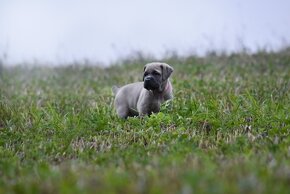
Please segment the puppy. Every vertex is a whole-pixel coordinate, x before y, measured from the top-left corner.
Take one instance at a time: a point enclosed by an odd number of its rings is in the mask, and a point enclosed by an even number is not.
[[[116,110],[119,117],[126,119],[127,117],[140,116],[150,115],[150,114],[159,112],[161,103],[172,98],[173,96],[171,83],[168,79],[173,71],[172,67],[165,63],[157,62],[153,62],[145,65],[144,69],[143,82],[138,82],[129,84],[119,88],[115,86],[112,89],[115,96],[114,104]]]

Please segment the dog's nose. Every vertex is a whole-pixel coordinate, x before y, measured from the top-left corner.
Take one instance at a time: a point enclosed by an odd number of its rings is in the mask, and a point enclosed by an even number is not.
[[[152,80],[152,77],[150,76],[146,76],[144,80],[144,81],[148,81]]]

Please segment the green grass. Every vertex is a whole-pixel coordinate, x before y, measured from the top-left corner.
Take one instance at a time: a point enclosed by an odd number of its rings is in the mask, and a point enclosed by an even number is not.
[[[0,83],[0,193],[185,193],[289,193],[290,187],[290,49],[275,53],[260,52],[254,55],[240,53],[227,56],[217,56],[213,53],[203,58],[193,57],[181,58],[175,57],[163,59],[175,68],[172,79],[175,99],[170,103],[163,104],[161,112],[150,117],[122,120],[117,117],[113,107],[112,85],[117,84],[121,85],[141,80],[143,65],[150,60],[142,58],[129,61],[106,68],[83,66],[73,66],[52,68],[44,67],[27,68],[23,67],[2,68]]]

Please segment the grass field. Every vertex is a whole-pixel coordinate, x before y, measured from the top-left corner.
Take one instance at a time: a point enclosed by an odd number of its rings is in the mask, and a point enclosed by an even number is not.
[[[171,79],[174,89],[174,99],[171,103],[163,104],[161,112],[150,117],[122,120],[117,117],[113,107],[112,85],[119,85],[142,80],[143,65],[151,60],[142,57],[105,68],[91,66],[43,67],[26,68],[22,67],[2,68],[0,83],[0,193],[167,193],[289,193],[290,187],[290,48],[276,53],[259,52],[253,55],[241,53],[224,56],[217,56],[213,53],[203,58],[193,57],[184,58],[170,57],[163,60],[173,66],[175,70]]]

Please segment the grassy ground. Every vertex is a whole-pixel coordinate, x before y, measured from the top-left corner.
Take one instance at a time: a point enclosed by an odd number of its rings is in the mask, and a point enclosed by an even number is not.
[[[185,58],[169,58],[163,59],[175,68],[172,78],[175,95],[172,104],[163,104],[161,113],[143,119],[132,118],[125,121],[117,118],[112,106],[113,98],[110,87],[115,83],[124,84],[141,80],[143,67],[147,60],[142,58],[106,68],[75,66],[51,68],[44,67],[30,68],[16,67],[2,69],[0,81],[0,193],[184,193],[289,193],[290,186],[290,49],[277,53],[269,53],[261,52],[255,55],[235,54],[228,56],[216,56],[214,53],[204,58],[191,57]]]

